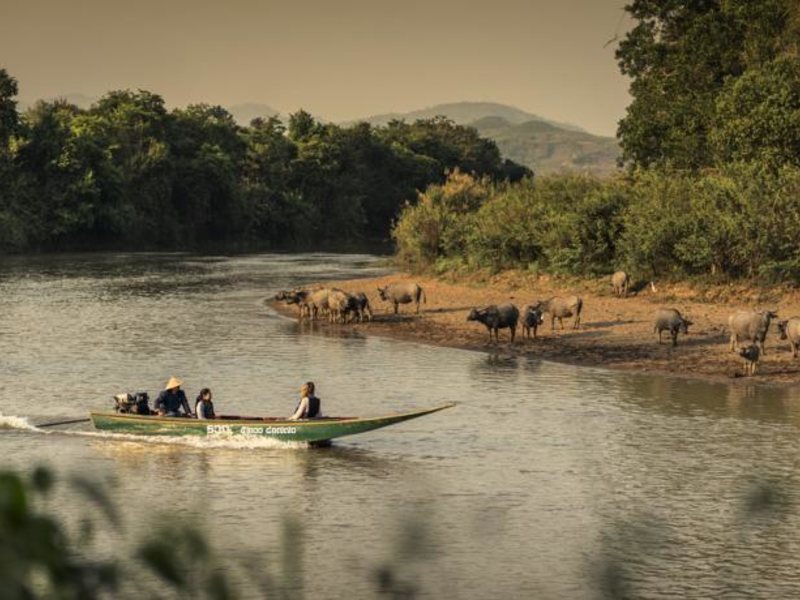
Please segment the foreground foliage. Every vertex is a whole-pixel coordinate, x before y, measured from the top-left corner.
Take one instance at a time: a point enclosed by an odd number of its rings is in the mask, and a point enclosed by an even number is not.
[[[259,589],[259,598],[301,598],[305,596],[306,575],[303,568],[304,532],[301,521],[292,517],[283,518],[278,559],[268,565],[266,548],[238,567],[218,558],[205,532],[166,516],[154,515],[154,523],[141,540],[123,548],[120,538],[108,548],[109,530],[119,532],[123,521],[119,508],[109,494],[111,482],[104,483],[79,476],[70,477],[63,481],[49,469],[39,467],[27,477],[11,471],[0,472],[0,600],[127,598],[201,598],[224,600],[240,597],[241,574]],[[423,559],[431,543],[424,522],[419,517],[406,525],[392,557],[365,568],[365,576],[371,583],[377,597],[413,599],[421,591],[408,565]],[[50,509],[58,487],[69,489],[85,499],[77,528]]]

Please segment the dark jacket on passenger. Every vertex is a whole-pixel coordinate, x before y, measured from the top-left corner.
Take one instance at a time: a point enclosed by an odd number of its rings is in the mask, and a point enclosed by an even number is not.
[[[211,419],[215,418],[215,415],[213,403],[211,400],[203,401],[201,395],[196,398],[195,410],[195,414],[198,419]]]
[[[183,390],[179,389],[175,391],[167,390],[162,391],[156,399],[154,405],[156,412],[163,412],[168,416],[179,416],[181,408],[185,414],[191,414],[191,410],[188,403],[186,396]]]
[[[310,419],[319,417],[321,410],[321,402],[319,398],[313,395],[308,397],[308,408],[297,418],[304,419]],[[295,410],[299,409],[302,402],[302,398],[299,404],[298,402],[297,408]]]

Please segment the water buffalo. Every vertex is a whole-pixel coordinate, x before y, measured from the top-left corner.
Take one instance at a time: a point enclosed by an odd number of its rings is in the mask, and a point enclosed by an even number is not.
[[[533,337],[536,338],[538,326],[544,322],[542,311],[535,308],[535,306],[527,305],[523,307],[521,314],[522,318],[522,331],[523,337],[527,336],[529,339],[531,336],[531,329],[533,332]]]
[[[381,300],[393,303],[394,307],[394,314],[398,314],[398,305],[414,302],[416,306],[416,313],[419,313],[419,309],[420,301],[426,302],[425,294],[422,288],[416,283],[398,283],[388,285],[382,288],[378,288],[378,292]]]
[[[778,321],[778,326],[780,333],[780,339],[789,341],[793,357],[797,358],[800,345],[800,317],[793,317],[787,320]]]
[[[368,298],[365,293],[361,292],[350,296],[348,306],[346,310],[346,314],[353,314],[355,319],[362,323],[365,317],[370,321],[372,320],[372,313]]]
[[[688,334],[688,328],[693,322],[683,317],[679,311],[671,308],[667,309],[663,308],[656,311],[654,319],[654,333],[658,333],[658,343],[662,344],[662,331],[666,330],[670,332],[673,346],[677,346],[677,340],[678,334],[681,330],[684,334]]]
[[[750,344],[750,345],[743,347],[739,350],[739,354],[744,360],[744,370],[745,376],[751,375],[755,375],[760,357],[760,352],[758,344]]]
[[[769,327],[771,320],[778,317],[776,311],[764,311],[760,312],[752,311],[740,311],[731,315],[728,320],[729,326],[731,332],[730,343],[730,351],[735,351],[737,344],[743,340],[758,344],[761,354],[765,355],[764,343]]]
[[[338,322],[345,323],[349,308],[353,297],[342,290],[334,288],[329,290],[327,295],[328,315],[330,323]]]
[[[307,300],[309,293],[307,290],[293,290],[289,291],[282,291],[275,295],[275,300],[282,300],[287,304],[296,304],[298,307],[298,317],[310,316],[310,309]]]
[[[555,319],[558,319],[562,329],[564,328],[563,323],[563,318],[575,317],[573,328],[578,329],[580,325],[580,318],[583,302],[581,298],[576,296],[569,296],[567,297],[553,297],[547,300],[541,301],[534,305],[534,309],[545,313],[549,313],[551,317],[551,329],[554,330]]]
[[[309,307],[309,313],[312,319],[316,319],[319,315],[328,316],[330,309],[328,299],[329,295],[333,290],[329,288],[323,288],[310,292],[305,299]]]
[[[511,341],[513,344],[515,337],[517,324],[519,317],[519,310],[512,304],[505,304],[500,306],[492,305],[482,309],[473,308],[467,317],[467,321],[477,321],[482,323],[486,326],[489,333],[489,343],[492,343],[492,332],[494,332],[495,341],[499,343],[498,330],[502,328],[509,328],[511,333]]]
[[[611,283],[613,294],[619,297],[627,297],[628,291],[630,284],[630,279],[627,273],[623,271],[616,271],[611,278]]]

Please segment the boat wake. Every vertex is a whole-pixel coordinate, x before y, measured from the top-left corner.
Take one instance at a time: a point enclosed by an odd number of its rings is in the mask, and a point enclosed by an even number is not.
[[[0,430],[4,429],[23,430],[45,433],[45,432],[29,422],[26,417],[22,417],[10,415],[4,415],[0,412]]]
[[[311,447],[307,442],[291,442],[262,437],[234,436],[213,436],[209,437],[195,436],[146,436],[131,434],[102,432],[98,431],[64,431],[64,435],[81,436],[102,440],[130,442],[151,445],[177,445],[203,449],[301,449]]]
[[[14,430],[27,431],[45,434],[58,434],[68,436],[79,436],[103,440],[131,442],[154,445],[178,445],[203,449],[223,448],[230,449],[297,449],[308,448],[309,444],[305,442],[285,442],[270,438],[260,437],[215,435],[210,437],[194,436],[158,436],[148,437],[139,435],[58,428],[44,430],[30,422],[28,417],[23,417],[11,415],[4,415],[0,412],[0,430]]]

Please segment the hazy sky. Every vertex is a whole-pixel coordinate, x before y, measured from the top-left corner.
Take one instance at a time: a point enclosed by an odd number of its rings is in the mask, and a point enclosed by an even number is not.
[[[18,80],[22,100],[76,93],[99,96],[111,89],[142,88],[161,94],[171,107],[199,101],[228,106],[248,102],[265,103],[285,113],[301,108],[334,122],[386,112],[403,112],[444,102],[468,100],[504,102],[551,119],[575,123],[594,133],[612,135],[629,101],[627,80],[620,75],[613,57],[615,44],[603,45],[631,25],[621,12],[626,0],[496,0],[479,2],[460,0],[299,0],[280,2],[269,0],[127,0],[0,0],[0,64]]]

